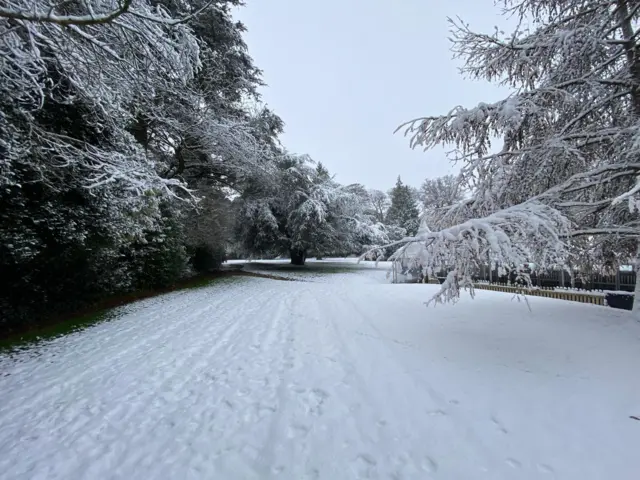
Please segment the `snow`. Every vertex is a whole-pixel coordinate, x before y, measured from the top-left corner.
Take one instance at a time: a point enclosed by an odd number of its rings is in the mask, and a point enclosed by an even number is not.
[[[220,281],[208,287],[164,295],[119,309],[112,320],[11,355],[0,356],[0,478],[63,479],[350,479],[361,478],[386,479],[636,479],[640,466],[637,447],[640,438],[640,410],[640,327],[625,311],[537,297],[529,298],[531,310],[508,294],[478,290],[474,301],[464,294],[458,304],[428,308],[422,303],[440,288],[436,285],[393,285],[386,283],[384,270],[368,266],[355,272],[311,275],[299,283],[243,277]],[[323,268],[311,262],[308,271]]]

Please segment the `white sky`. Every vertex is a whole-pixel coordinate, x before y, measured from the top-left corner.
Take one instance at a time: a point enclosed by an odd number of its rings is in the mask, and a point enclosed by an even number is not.
[[[392,134],[398,125],[419,116],[445,114],[456,105],[475,106],[479,101],[491,102],[504,97],[508,92],[488,83],[466,80],[457,72],[461,62],[452,60],[448,35],[447,17],[459,16],[476,30],[492,34],[495,25],[505,26],[510,23],[500,16],[492,0],[452,0],[448,2],[432,0],[326,0],[319,2],[304,0],[247,0],[247,6],[238,11],[236,15],[248,28],[245,38],[251,55],[262,70],[268,87],[262,89],[263,100],[287,123],[282,143],[293,153],[308,153],[314,160],[323,162],[340,183],[358,183],[385,191],[393,186],[398,175],[407,183],[418,187],[425,177],[435,177],[456,171],[445,158],[443,148],[426,152],[410,149],[408,140],[400,133]]]

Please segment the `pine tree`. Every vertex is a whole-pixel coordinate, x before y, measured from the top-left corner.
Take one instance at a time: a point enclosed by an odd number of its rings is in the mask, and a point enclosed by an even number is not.
[[[331,176],[327,168],[320,162],[319,162],[316,168],[316,177],[318,182],[323,182],[327,181],[331,179]]]
[[[419,216],[419,211],[413,194],[410,187],[403,184],[399,175],[395,187],[390,191],[391,204],[386,216],[386,223],[390,225],[397,226],[405,229],[407,235],[412,236],[417,233],[420,221]]]

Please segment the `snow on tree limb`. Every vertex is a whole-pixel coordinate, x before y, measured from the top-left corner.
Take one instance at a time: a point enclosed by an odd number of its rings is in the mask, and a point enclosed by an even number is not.
[[[118,8],[161,16],[166,20],[172,20],[160,6],[154,7],[142,0],[122,4],[111,0],[96,5],[86,1],[77,7],[88,9],[92,22],[74,17],[57,17],[44,1],[34,3],[15,1],[8,7],[29,13],[44,11],[50,21],[32,21],[18,18],[6,19],[0,15],[0,67],[3,77],[0,88],[0,95],[8,105],[13,105],[10,122],[29,124],[42,108],[45,101],[66,105],[83,105],[86,110],[95,110],[95,114],[86,116],[89,128],[108,134],[110,145],[88,144],[70,134],[33,125],[25,131],[7,126],[12,146],[8,151],[12,161],[22,158],[20,153],[35,141],[42,148],[49,149],[52,165],[85,169],[89,171],[82,186],[92,190],[109,183],[122,183],[136,192],[148,190],[163,191],[173,195],[174,187],[187,191],[178,179],[161,179],[157,166],[144,151],[132,145],[127,125],[135,122],[136,111],[141,103],[162,106],[162,97],[171,97],[191,106],[192,111],[197,109],[198,96],[186,86],[200,69],[198,41],[188,26],[164,24],[126,14],[120,14],[108,19],[99,12]],[[0,183],[11,181],[13,162],[0,167]],[[157,125],[169,122],[166,109],[153,119]],[[56,173],[50,169],[44,169],[47,173],[43,180]]]
[[[636,254],[632,244],[640,231],[640,189],[638,185],[640,146],[640,62],[637,58],[640,14],[640,3],[623,0],[567,0],[503,0],[504,11],[520,21],[513,32],[476,33],[460,20],[450,21],[454,55],[463,61],[463,74],[513,87],[510,97],[493,103],[481,103],[472,108],[456,107],[446,115],[422,117],[400,125],[397,129],[410,138],[410,147],[429,149],[437,145],[454,145],[447,158],[461,163],[460,186],[471,190],[471,197],[450,207],[435,209],[432,214],[441,227],[461,223],[532,202],[545,205],[567,219],[557,238],[570,243],[567,247],[573,257],[591,258],[592,263],[602,265],[628,261]],[[492,148],[496,139],[502,140],[502,149]]]
[[[461,289],[469,291],[471,298],[475,298],[475,292],[474,285],[470,278],[466,277],[459,278],[457,270],[452,270],[447,275],[440,287],[438,292],[431,297],[425,304],[428,306],[433,303],[434,305],[446,303],[456,303],[460,297]]]
[[[100,13],[95,12],[89,4],[89,13],[85,15],[58,15],[55,13],[56,5],[52,5],[47,8],[45,12],[34,12],[38,6],[36,5],[31,8],[21,2],[15,2],[10,8],[0,7],[0,18],[4,18],[34,22],[42,22],[53,23],[66,26],[71,25],[84,26],[108,23],[122,15],[128,12],[133,0],[124,0],[116,2],[117,6]]]
[[[404,239],[396,244],[420,244],[421,250],[412,260],[423,269],[424,273],[432,276],[443,269],[449,270],[450,280],[438,295],[438,299],[446,298],[450,300],[459,297],[459,285],[469,286],[481,265],[489,262],[506,272],[517,268],[521,265],[534,262],[542,268],[564,263],[567,247],[565,240],[570,232],[570,223],[559,211],[540,203],[532,201],[504,209],[482,218],[472,218],[460,224],[434,232],[425,232],[418,236]],[[406,246],[398,250],[395,255],[400,255]]]
[[[206,4],[192,13],[180,18],[173,19],[144,12],[131,7],[134,0],[115,0],[115,6],[111,6],[103,11],[95,11],[90,0],[83,2],[89,12],[84,15],[61,15],[54,13],[58,5],[50,5],[44,8],[45,12],[38,12],[21,2],[13,0],[10,7],[0,7],[0,18],[42,23],[51,23],[63,26],[89,26],[110,23],[125,14],[129,14],[148,21],[170,25],[176,25],[187,22],[213,5],[215,0],[211,0]],[[156,8],[161,9],[160,4]]]

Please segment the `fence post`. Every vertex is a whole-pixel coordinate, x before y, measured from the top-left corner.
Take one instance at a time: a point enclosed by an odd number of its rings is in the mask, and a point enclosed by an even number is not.
[[[619,266],[617,270],[616,269],[615,282],[615,289],[616,291],[620,291],[620,271]]]
[[[563,289],[565,286],[565,273],[564,266],[563,266],[560,271],[560,284]]]

